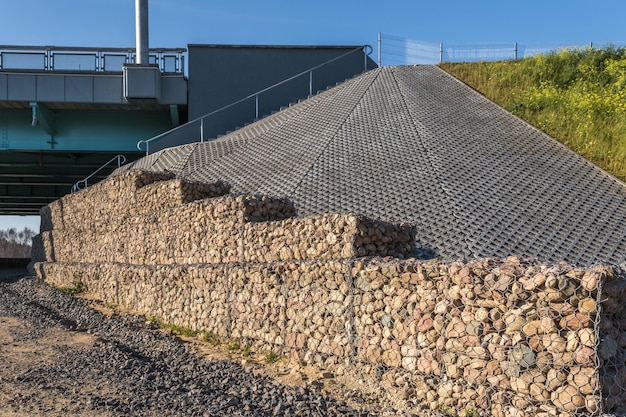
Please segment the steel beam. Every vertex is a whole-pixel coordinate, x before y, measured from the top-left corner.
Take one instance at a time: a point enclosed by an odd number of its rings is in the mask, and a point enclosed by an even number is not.
[[[36,102],[30,102],[29,104],[32,110],[32,126],[35,127],[39,125],[43,128],[45,132],[52,136],[55,135],[55,121],[54,114],[46,105]]]

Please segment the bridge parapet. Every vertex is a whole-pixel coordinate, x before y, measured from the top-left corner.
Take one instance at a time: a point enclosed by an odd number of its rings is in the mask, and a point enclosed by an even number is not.
[[[187,82],[184,74],[186,49],[151,49],[149,64],[141,65],[135,63],[136,54],[133,48],[46,47],[32,46],[0,46],[0,101],[9,102],[8,108],[27,108],[29,102],[45,102],[54,109],[67,103],[105,104],[122,105],[121,110],[136,99],[149,100],[155,104],[165,106],[187,104]]]
[[[22,46],[0,45],[0,71],[44,71],[48,72],[59,71],[102,72],[122,72],[123,66],[136,63],[136,52],[134,48],[66,47],[44,46]],[[185,62],[186,48],[150,48],[149,64],[158,66],[161,72],[167,74],[185,74]]]

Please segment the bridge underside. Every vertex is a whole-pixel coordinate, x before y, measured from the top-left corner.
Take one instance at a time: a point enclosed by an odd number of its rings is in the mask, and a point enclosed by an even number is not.
[[[44,151],[0,151],[0,215],[38,215],[41,207],[69,193],[73,184],[85,178],[91,174],[105,163],[121,152],[94,152]],[[104,169],[89,180],[89,185],[97,182],[109,175],[116,166],[114,165]],[[122,152],[128,163],[144,155],[139,152]]]
[[[174,124],[170,106],[159,106],[152,103],[132,103],[127,106],[115,105],[56,103],[0,102],[0,215],[38,215],[41,207],[69,193],[74,184],[90,175],[117,155],[123,155],[127,163],[144,155],[136,147],[137,141],[154,136],[171,128]],[[106,177],[117,166],[112,164],[88,180],[90,185]]]
[[[124,104],[88,103],[51,103],[0,100],[0,215],[38,215],[41,207],[69,193],[75,183],[84,179],[116,156],[122,154],[128,163],[144,155],[137,148],[137,142],[154,136],[170,129],[179,122],[178,115],[186,110],[184,106],[161,105],[152,101],[138,101]],[[92,185],[109,175],[118,165],[111,164],[92,177],[87,184]]]
[[[129,49],[1,46],[0,51],[0,215],[38,215],[41,207],[69,193],[73,185],[91,175],[118,155],[123,155],[126,163],[132,161],[143,154],[137,149],[137,142],[156,136],[187,120],[187,80],[184,74],[184,48],[150,50],[150,61],[140,65],[135,63],[135,53]],[[112,162],[88,180],[89,186],[106,177],[117,165]]]

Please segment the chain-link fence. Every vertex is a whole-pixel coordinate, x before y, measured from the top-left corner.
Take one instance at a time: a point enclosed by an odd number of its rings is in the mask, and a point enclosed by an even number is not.
[[[444,62],[466,62],[485,61],[508,60],[519,59],[539,54],[571,48],[585,48],[604,45],[591,42],[585,44],[564,42],[558,43],[495,42],[489,43],[433,43],[378,33],[378,64],[386,66],[391,65],[436,64]],[[622,42],[618,45],[626,44],[626,42]]]

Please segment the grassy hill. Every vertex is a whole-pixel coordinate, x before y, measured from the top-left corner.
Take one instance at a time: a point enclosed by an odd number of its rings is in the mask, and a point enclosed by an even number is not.
[[[503,107],[532,124],[620,179],[626,182],[626,48],[607,47],[602,49],[565,50],[515,61],[467,63],[447,63],[440,65],[443,69],[460,79]]]

